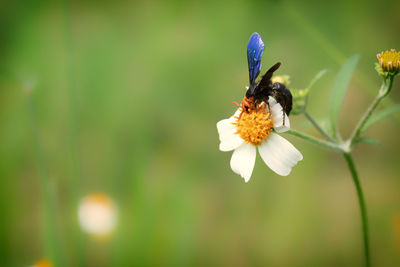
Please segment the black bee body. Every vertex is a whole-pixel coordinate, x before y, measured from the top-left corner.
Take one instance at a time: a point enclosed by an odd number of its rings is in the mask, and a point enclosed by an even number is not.
[[[264,43],[261,37],[258,33],[253,33],[249,41],[247,49],[247,54],[249,73],[249,87],[244,97],[240,106],[244,112],[248,112],[252,108],[256,108],[262,102],[269,103],[268,101],[270,96],[274,97],[277,102],[282,106],[284,114],[289,115],[292,108],[292,96],[289,89],[282,84],[277,82],[273,84],[271,80],[273,73],[282,65],[278,62],[273,66],[264,74],[259,82],[255,82],[261,70],[261,60],[264,48]],[[283,119],[283,124],[285,124],[285,119]]]
[[[290,112],[292,109],[292,95],[289,89],[283,84],[278,82],[272,83],[271,79],[274,72],[280,67],[280,63],[277,63],[269,69],[263,76],[259,82],[251,84],[249,88],[246,93],[246,99],[252,99],[255,105],[256,105],[262,102],[268,103],[269,96],[272,96],[282,107],[284,112],[289,116]]]
[[[281,83],[277,82],[276,82],[272,84],[272,92],[271,96],[275,98],[278,103],[280,103],[285,113],[286,113],[288,117],[292,109],[292,95],[290,91],[286,86]]]

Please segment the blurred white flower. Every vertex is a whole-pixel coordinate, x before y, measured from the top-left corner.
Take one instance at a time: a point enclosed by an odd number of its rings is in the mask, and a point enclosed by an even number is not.
[[[287,131],[290,127],[289,119],[283,111],[282,107],[274,98],[270,97],[268,109],[266,103],[262,103],[256,110],[250,110],[244,113],[240,107],[231,118],[219,121],[217,125],[220,141],[219,147],[221,151],[229,151],[234,150],[230,164],[233,171],[242,176],[248,183],[254,167],[256,156],[256,146],[262,158],[269,168],[279,175],[286,176],[291,172],[292,167],[296,165],[298,161],[302,160],[303,156],[289,141],[274,132],[281,133]]]
[[[108,196],[102,193],[95,193],[88,196],[82,199],[79,206],[78,215],[79,222],[82,230],[94,236],[101,237],[106,237],[110,235],[116,227],[117,221],[117,208],[113,200]]]

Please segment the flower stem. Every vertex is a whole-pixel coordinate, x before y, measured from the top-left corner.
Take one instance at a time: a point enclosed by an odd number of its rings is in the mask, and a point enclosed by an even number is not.
[[[319,139],[307,134],[296,130],[291,129],[286,132],[287,133],[296,136],[312,143],[320,146],[327,149],[334,150],[340,152],[344,152],[343,148],[339,145],[335,143]]]
[[[76,86],[77,87],[74,62],[73,45],[72,22],[73,20],[71,8],[71,1],[63,0],[62,5],[64,24],[65,53],[67,57],[65,61],[66,68],[67,84],[69,96],[70,117],[69,120],[70,125],[69,130],[70,161],[72,174],[70,179],[71,183],[71,197],[69,205],[70,205],[69,209],[75,213],[79,200],[82,196],[82,180],[81,161],[79,153],[79,142],[78,133],[79,123],[78,119],[79,109]],[[86,266],[85,258],[86,248],[85,240],[81,233],[77,220],[74,221],[71,237],[75,244],[76,253],[75,254],[77,259],[76,266]]]
[[[349,140],[351,140],[351,145],[353,145],[355,141],[360,135],[362,132],[365,125],[370,118],[373,113],[376,109],[379,104],[388,94],[391,90],[393,83],[394,76],[389,76],[389,82],[385,79],[380,89],[379,93],[362,117],[353,131],[353,132]]]
[[[332,142],[335,142],[335,139],[324,130],[317,122],[307,111],[308,110],[304,110],[303,112],[305,116],[313,125],[325,138]]]
[[[356,188],[359,204],[361,215],[362,225],[363,239],[364,243],[365,263],[367,267],[371,266],[370,260],[369,243],[368,228],[368,224],[366,206],[360,181],[358,175],[353,159],[350,153],[343,153],[344,157],[345,158],[351,173]]]
[[[53,203],[54,203],[52,188],[48,169],[41,144],[39,138],[39,133],[37,125],[37,117],[35,104],[32,98],[32,92],[27,92],[27,107],[33,135],[35,157],[36,157],[39,174],[39,180],[41,191],[41,195],[42,209],[44,224],[43,226],[45,238],[45,250],[54,266],[60,266],[60,257],[58,248],[59,248],[56,235],[55,219],[55,215]]]

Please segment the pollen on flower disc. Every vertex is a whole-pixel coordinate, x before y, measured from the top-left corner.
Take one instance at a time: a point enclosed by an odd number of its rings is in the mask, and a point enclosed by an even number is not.
[[[250,143],[256,146],[260,145],[268,136],[272,130],[273,126],[273,120],[270,111],[265,109],[267,109],[267,105],[263,102],[256,110],[252,109],[247,112],[243,111],[235,123],[237,130],[236,134],[239,134],[242,139],[246,141],[246,143]]]

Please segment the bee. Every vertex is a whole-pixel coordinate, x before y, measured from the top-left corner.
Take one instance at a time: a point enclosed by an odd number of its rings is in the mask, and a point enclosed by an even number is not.
[[[271,96],[282,106],[284,114],[285,112],[288,117],[292,108],[292,95],[289,89],[281,83],[277,82],[273,83],[271,80],[274,72],[280,67],[281,63],[279,62],[273,65],[262,77],[257,83],[256,81],[261,69],[261,59],[264,48],[264,43],[261,37],[258,33],[254,33],[250,38],[247,49],[247,54],[249,74],[249,82],[250,84],[242,101],[240,106],[244,112],[249,112],[252,108],[256,109],[258,105],[262,102],[268,103],[269,96]],[[285,117],[283,113],[283,124],[285,124]]]

